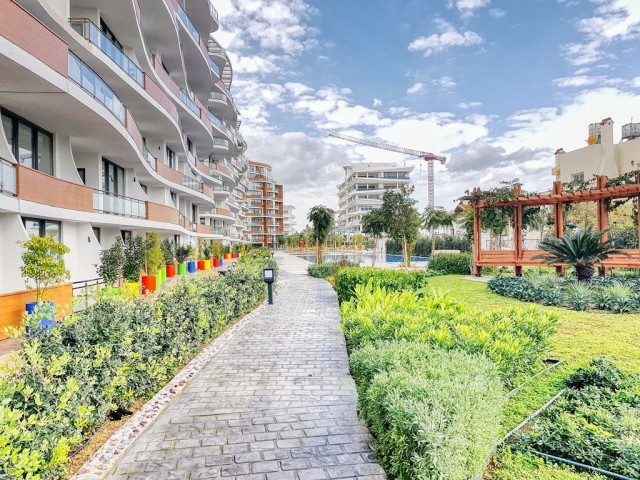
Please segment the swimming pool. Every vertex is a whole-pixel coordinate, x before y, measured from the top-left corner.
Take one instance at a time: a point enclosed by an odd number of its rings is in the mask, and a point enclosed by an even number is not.
[[[367,265],[371,263],[372,258],[371,254],[345,253],[323,253],[323,262],[338,262],[342,260],[347,260]],[[375,263],[402,263],[402,255],[376,255]],[[307,253],[303,254],[292,254],[311,263],[316,263],[316,255],[313,253]],[[415,256],[410,258],[412,262],[427,262],[429,257],[423,257]]]

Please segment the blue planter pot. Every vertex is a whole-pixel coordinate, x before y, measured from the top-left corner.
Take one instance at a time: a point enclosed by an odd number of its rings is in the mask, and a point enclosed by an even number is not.
[[[39,328],[45,331],[48,331],[54,328],[55,324],[54,302],[42,302],[39,312],[38,309],[38,302],[30,302],[25,305],[25,311],[30,315],[37,313],[41,316],[39,323]],[[31,330],[31,326],[26,326],[26,333],[29,334]]]
[[[196,271],[196,262],[189,261],[187,265],[188,271],[190,273],[195,273]]]

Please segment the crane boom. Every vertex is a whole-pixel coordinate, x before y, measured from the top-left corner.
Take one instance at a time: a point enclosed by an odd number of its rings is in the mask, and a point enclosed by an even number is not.
[[[434,180],[435,176],[434,169],[434,161],[440,161],[443,165],[446,161],[445,157],[422,151],[407,148],[391,144],[381,142],[377,142],[347,135],[336,132],[331,132],[329,136],[350,142],[362,145],[405,154],[420,158],[428,162],[428,188],[427,209],[434,209]]]

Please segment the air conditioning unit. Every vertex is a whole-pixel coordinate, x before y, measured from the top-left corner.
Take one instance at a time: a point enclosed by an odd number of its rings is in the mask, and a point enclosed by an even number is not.
[[[630,123],[622,126],[622,140],[631,140],[640,137],[640,123]]]

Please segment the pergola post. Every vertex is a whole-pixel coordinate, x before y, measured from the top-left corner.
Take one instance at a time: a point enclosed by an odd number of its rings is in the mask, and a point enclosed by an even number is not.
[[[602,198],[597,200],[597,220],[598,230],[601,232],[605,232],[601,239],[604,243],[608,238],[608,234],[606,231],[608,227],[609,219],[609,213],[607,207],[608,199]],[[607,187],[608,179],[606,176],[596,176],[597,190],[603,190]],[[605,276],[607,272],[607,268],[601,264],[598,269],[599,275],[601,276]]]
[[[514,239],[515,261],[516,262],[515,269],[515,274],[518,278],[522,276],[522,265],[517,265],[522,261],[523,251],[523,224],[522,222],[523,218],[522,213],[523,207],[519,204],[514,207]],[[521,186],[518,184],[514,186],[513,192],[516,197],[517,198],[521,196]]]
[[[482,274],[482,266],[479,265],[481,254],[481,237],[482,233],[481,226],[481,209],[477,204],[473,204],[473,226],[474,230],[473,237],[473,248],[474,268],[474,272],[475,276],[480,277]]]
[[[554,236],[557,238],[562,238],[564,235],[564,227],[563,204],[562,202],[554,203]],[[561,196],[563,188],[561,181],[555,181],[553,184],[553,195],[556,196],[556,195]],[[556,266],[556,274],[563,276],[565,275],[565,266]]]

